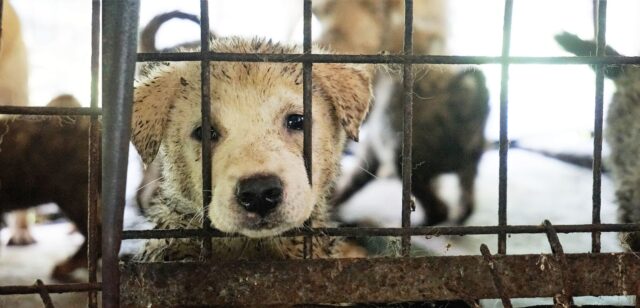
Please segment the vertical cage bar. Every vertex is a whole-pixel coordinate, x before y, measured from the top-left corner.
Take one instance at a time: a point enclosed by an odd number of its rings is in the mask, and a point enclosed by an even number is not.
[[[505,0],[502,47],[501,80],[500,107],[500,123],[499,156],[499,226],[503,227],[507,225],[507,163],[509,143],[508,136],[508,92],[509,70],[509,63],[508,58],[510,54],[511,28],[512,22],[513,0]],[[505,231],[498,232],[498,254],[506,254],[506,247],[507,235]]]
[[[104,132],[102,140],[102,148],[109,149],[103,154],[102,167],[102,277],[103,281],[102,304],[104,308],[112,308],[119,307],[119,281],[118,254],[121,242],[123,211],[125,196],[129,144],[130,140],[134,74],[136,58],[137,35],[139,6],[139,0],[121,0],[103,2],[102,19],[102,47],[102,80],[103,121]]]
[[[601,185],[602,163],[603,116],[604,71],[607,66],[600,64],[595,64],[596,78],[595,107],[594,132],[593,163],[592,212],[592,224],[601,224]],[[597,14],[596,25],[596,56],[605,56],[606,39],[605,37],[606,31],[606,10],[607,0],[598,0],[596,14]],[[596,253],[600,252],[601,246],[600,232],[592,232],[592,252]]]
[[[412,181],[411,177],[412,163],[412,138],[413,132],[412,128],[413,118],[413,89],[414,81],[412,69],[412,64],[406,61],[406,56],[413,54],[413,0],[405,0],[404,40],[404,50],[405,61],[403,64],[403,130],[402,155],[402,228],[410,228],[410,215],[412,210],[411,189]],[[401,250],[402,256],[409,256],[411,236],[407,235],[403,235],[401,242]]]
[[[97,275],[98,250],[100,246],[100,236],[98,228],[99,224],[97,217],[99,191],[98,187],[101,174],[100,169],[100,149],[99,145],[100,131],[100,126],[97,115],[92,115],[91,119],[89,135],[89,154],[88,205],[89,209],[88,213],[87,234],[87,259],[88,265],[89,283],[97,283]],[[91,108],[98,109],[98,89],[100,46],[100,13],[101,5],[100,0],[92,0],[92,18],[91,25],[92,29],[91,40],[91,99],[90,104]],[[97,291],[91,290],[88,294],[88,307],[93,308],[98,308]]]
[[[202,229],[208,229],[212,226],[208,215],[209,204],[212,197],[212,174],[211,140],[207,137],[211,128],[210,121],[211,106],[210,89],[210,62],[206,58],[206,52],[208,52],[210,47],[209,32],[209,7],[208,0],[200,0],[200,17],[201,21],[200,25],[201,35],[201,95],[202,135],[202,170],[203,192],[203,216]],[[202,255],[203,259],[208,259],[212,253],[212,245],[210,237],[203,237],[203,250]]]
[[[303,126],[303,154],[304,162],[308,179],[309,185],[313,185],[312,162],[312,78],[313,62],[304,61],[303,64],[303,115],[304,119]],[[311,0],[304,0],[303,9],[303,54],[309,54],[313,51],[311,41],[312,36],[311,29]],[[311,258],[313,254],[312,249],[312,236],[305,236],[303,243],[303,258]],[[304,226],[311,227],[307,221]]]

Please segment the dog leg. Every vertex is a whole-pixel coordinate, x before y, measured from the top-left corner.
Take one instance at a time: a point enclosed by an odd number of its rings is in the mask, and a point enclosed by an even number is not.
[[[444,222],[448,219],[448,209],[445,203],[436,195],[434,183],[432,178],[426,178],[413,176],[412,181],[412,193],[416,199],[420,202],[425,212],[425,219],[422,225],[429,226],[435,225]]]
[[[354,170],[349,174],[345,176],[345,180],[339,185],[330,202],[331,205],[338,206],[346,202],[356,193],[372,180],[373,180],[380,166],[380,163],[372,148],[370,143],[366,143],[363,148],[364,152],[360,157]]]
[[[36,243],[36,241],[33,237],[29,230],[28,214],[28,210],[17,210],[9,215],[10,223],[10,232],[11,236],[8,245],[11,246],[23,246],[30,245]]]
[[[456,219],[455,224],[461,225],[467,220],[472,213],[474,209],[474,188],[475,178],[477,174],[477,161],[475,161],[465,167],[457,172],[461,193],[460,197],[461,215]]]

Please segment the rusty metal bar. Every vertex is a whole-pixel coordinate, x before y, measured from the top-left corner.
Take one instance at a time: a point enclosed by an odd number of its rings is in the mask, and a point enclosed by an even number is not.
[[[73,107],[44,107],[22,106],[0,106],[0,114],[25,115],[55,115],[78,116],[98,116],[102,114],[101,108]]]
[[[556,231],[549,220],[545,220],[543,224],[546,230],[547,237],[551,247],[552,252],[560,268],[562,286],[561,293],[554,296],[554,301],[556,301],[558,306],[566,308],[570,307],[574,304],[573,297],[573,293],[574,285],[569,265]]]
[[[593,204],[592,213],[592,224],[601,224],[601,186],[602,164],[603,114],[604,71],[606,67],[600,64],[595,65],[596,78],[595,107],[594,132],[593,165],[593,176],[592,199]],[[598,0],[597,4],[596,41],[596,56],[602,56],[605,54],[606,42],[605,36],[606,28],[606,0]],[[601,244],[600,233],[594,232],[592,235],[592,252],[596,253],[600,252]]]
[[[513,5],[513,0],[505,0],[502,47],[501,76],[500,111],[499,172],[499,198],[498,221],[499,226],[507,226],[507,166],[509,142],[508,137],[508,99],[509,63],[508,59],[510,52],[511,32]],[[498,235],[498,254],[506,254],[506,248],[507,234],[501,231]]]
[[[38,289],[38,292],[42,300],[45,307],[48,308],[54,308],[54,306],[51,298],[48,291],[46,289],[43,282],[39,279],[37,279],[35,284]]]
[[[211,228],[211,224],[208,213],[209,205],[212,198],[212,170],[211,141],[208,137],[211,125],[210,123],[211,105],[211,94],[210,65],[209,60],[206,59],[205,54],[210,48],[209,31],[209,11],[208,0],[201,0],[200,2],[201,58],[201,96],[202,136],[203,136],[201,145],[202,151],[203,216],[202,227],[205,231]],[[203,237],[202,242],[203,247],[202,254],[202,258],[206,260],[212,256],[212,245],[210,237]]]
[[[504,307],[511,308],[512,306],[510,299],[506,293],[504,289],[504,285],[501,278],[497,268],[496,269],[496,264],[493,258],[487,245],[483,244],[480,247],[481,255],[482,253],[485,262],[490,271],[493,281],[494,285]]]
[[[412,184],[412,156],[413,116],[413,95],[414,77],[411,63],[404,62],[403,65],[403,129],[402,152],[402,228],[410,228],[411,223],[410,216],[413,209],[411,190]],[[413,54],[413,0],[405,0],[404,33],[404,38],[403,53],[405,56]],[[410,252],[411,240],[411,236],[405,235],[401,239],[401,252],[402,256],[408,257]]]
[[[520,225],[518,226],[442,226],[399,228],[320,228],[293,230],[284,233],[279,236],[288,237],[311,235],[316,236],[345,236],[358,237],[381,236],[430,236],[496,234],[503,232],[510,234],[526,234],[545,233],[546,229],[539,225]],[[201,237],[205,236],[218,237],[236,237],[241,235],[228,234],[212,229],[207,235],[202,232],[208,232],[198,229],[165,229],[163,230],[128,230],[123,232],[123,240],[137,239]],[[640,224],[604,224],[596,225],[585,224],[581,225],[559,225],[555,226],[557,233],[589,233],[594,231],[605,232],[633,232],[640,231]]]
[[[137,40],[138,18],[140,4],[138,0],[122,0],[103,2],[102,19],[102,64],[103,84],[102,99],[104,106],[102,148],[109,148],[103,153],[102,166],[102,277],[103,281],[102,304],[104,308],[114,308],[119,306],[119,280],[118,255],[122,235],[128,155],[131,126],[133,87]]]
[[[442,300],[452,300],[466,297],[481,298],[499,298],[491,279],[491,275],[484,264],[482,256],[447,257],[295,260],[268,262],[240,262],[190,263],[182,262],[160,263],[130,263],[123,266],[121,279],[122,305],[151,306],[250,305],[324,303],[349,303]],[[567,258],[570,270],[575,274],[574,296],[589,295],[595,296],[633,294],[640,274],[640,263],[635,255],[628,253],[612,254],[569,254]],[[495,255],[495,262],[501,264],[505,292],[511,297],[546,297],[555,295],[562,286],[561,282],[548,275],[552,268],[558,265],[552,255]]]
[[[631,57],[609,56],[598,57],[592,56],[574,56],[540,57],[518,56],[520,57],[464,56],[420,55],[357,55],[335,54],[259,54],[237,53],[218,53],[208,52],[206,58],[211,61],[226,62],[263,62],[286,63],[297,63],[306,61],[316,63],[347,63],[400,64],[404,63],[419,64],[457,64],[466,65],[473,64],[477,65],[486,64],[500,64],[506,61],[511,64],[550,64],[559,65],[596,64],[639,64],[640,56]],[[138,53],[137,62],[179,61],[198,61],[202,59],[200,52],[186,52],[182,53]]]
[[[99,291],[101,288],[101,283],[69,283],[67,284],[51,284],[42,286],[50,293],[75,293],[93,291]],[[34,285],[26,286],[0,286],[0,295],[10,295],[31,294],[35,294],[40,292],[38,286]]]
[[[100,125],[97,115],[92,115],[89,130],[88,197],[87,250],[88,279],[89,283],[93,284],[97,283],[97,265],[99,256],[98,252],[101,248],[101,236],[99,233],[99,221],[97,213],[98,209],[99,188],[101,177],[100,147]],[[100,16],[101,4],[100,0],[92,0],[91,43],[91,99],[90,104],[92,111],[99,108],[98,88],[99,72],[100,50]],[[98,293],[94,290],[88,291],[88,308],[98,308]]]
[[[313,176],[312,167],[313,163],[312,148],[312,98],[312,86],[313,88],[312,78],[313,62],[303,62],[303,116],[304,120],[303,125],[303,155],[305,167],[308,179],[309,185],[313,185]],[[303,54],[312,54],[312,48],[311,41],[312,35],[311,20],[312,16],[311,7],[311,0],[304,0],[303,7]],[[313,255],[313,246],[312,244],[313,238],[305,235],[303,243],[303,258],[311,258]],[[304,227],[311,228],[310,224],[307,220]]]

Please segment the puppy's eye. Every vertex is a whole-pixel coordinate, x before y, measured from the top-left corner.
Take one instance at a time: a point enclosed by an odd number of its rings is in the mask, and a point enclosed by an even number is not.
[[[291,130],[303,130],[304,118],[304,116],[299,114],[291,114],[287,116],[286,121],[286,127]]]
[[[198,141],[202,141],[203,136],[202,127],[197,127],[192,133],[191,137]],[[216,132],[214,128],[210,128],[209,136],[210,140],[215,142],[219,139],[219,135],[217,131]]]

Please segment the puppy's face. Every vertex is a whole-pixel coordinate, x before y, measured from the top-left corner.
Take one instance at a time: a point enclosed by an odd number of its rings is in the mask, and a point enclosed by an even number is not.
[[[302,79],[302,66],[297,64],[253,63],[216,63],[211,65],[211,127],[201,127],[199,63],[178,63],[163,67],[136,89],[136,101],[134,105],[133,140],[146,163],[152,161],[159,146],[159,155],[163,161],[165,181],[164,188],[170,196],[178,196],[196,209],[202,206],[202,162],[201,143],[204,138],[211,140],[212,158],[212,198],[208,213],[213,227],[226,232],[243,234],[252,237],[273,236],[295,227],[300,227],[309,217],[333,181],[345,134],[356,138],[359,125],[367,110],[370,98],[369,79],[365,72],[351,66],[334,64],[315,64],[313,74],[313,131],[312,150],[313,186],[309,183],[303,157],[303,122],[311,120],[303,118]],[[224,41],[214,49],[238,52],[264,52],[262,48],[275,48],[270,45],[253,45],[239,41]],[[158,110],[165,115],[161,118],[156,117]],[[149,110],[156,114],[149,116]]]

